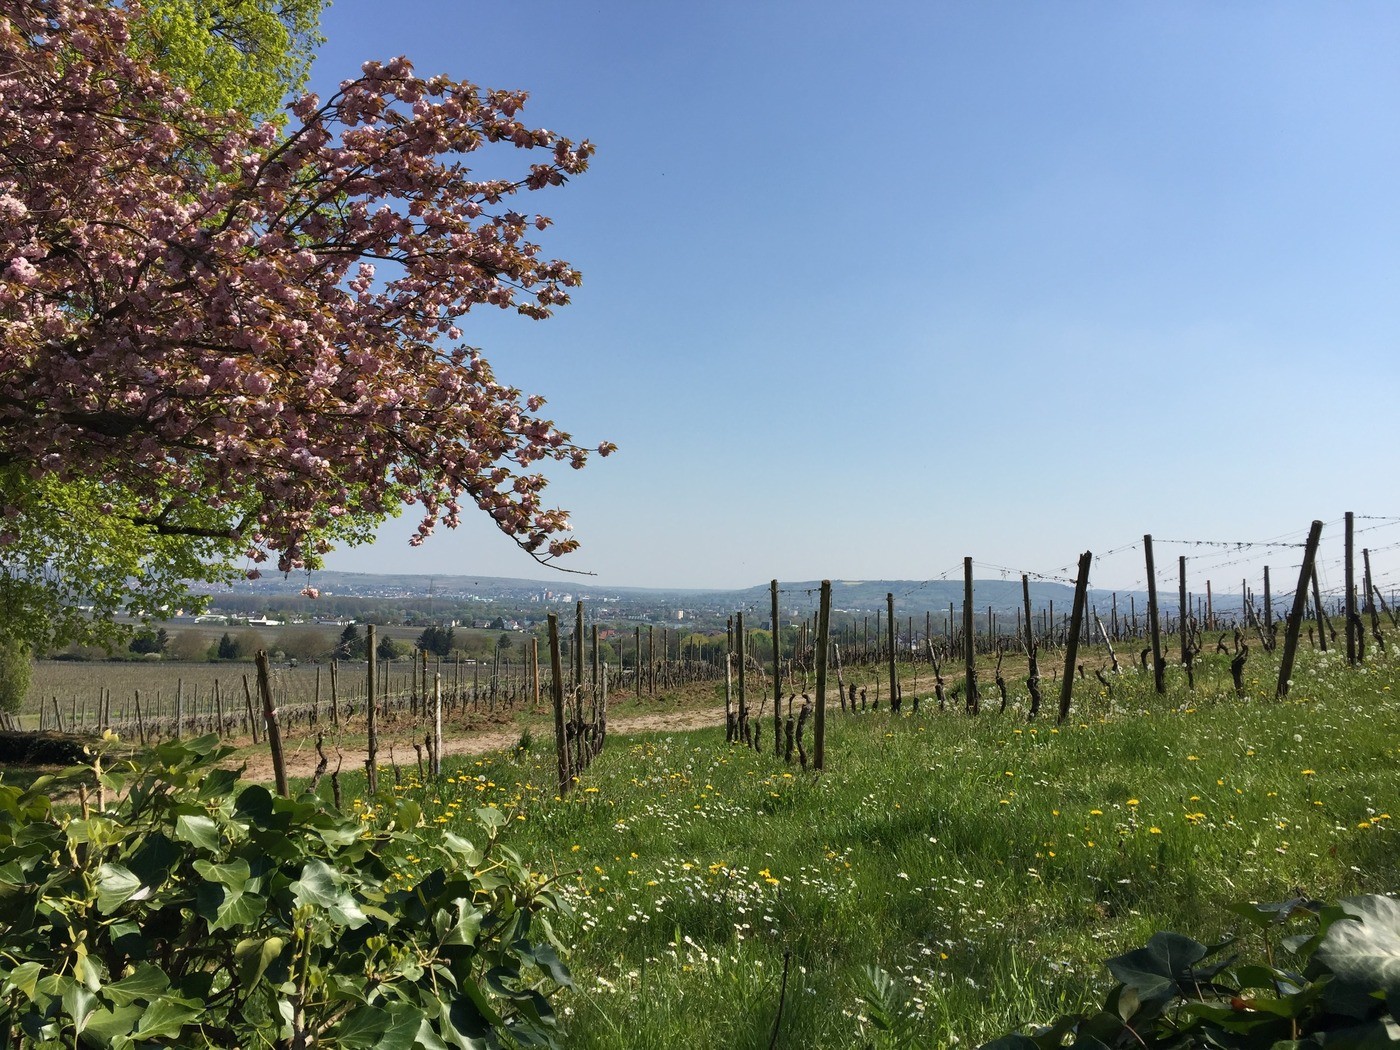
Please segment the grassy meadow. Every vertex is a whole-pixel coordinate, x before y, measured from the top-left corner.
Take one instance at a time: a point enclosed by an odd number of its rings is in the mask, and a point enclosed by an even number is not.
[[[827,771],[817,774],[724,742],[722,730],[614,738],[566,801],[555,798],[553,749],[536,742],[506,753],[447,762],[440,782],[421,784],[411,770],[390,790],[421,800],[429,822],[473,836],[475,807],[499,807],[513,814],[510,845],[567,889],[573,912],[556,923],[577,987],[559,998],[572,1046],[596,1048],[966,1046],[1098,1000],[1109,983],[1102,959],[1142,944],[1153,930],[1171,928],[1207,941],[1235,930],[1228,903],[1395,890],[1400,846],[1396,773],[1400,742],[1400,660],[1370,648],[1367,666],[1349,670],[1343,653],[1300,652],[1289,700],[1274,702],[1271,655],[1252,652],[1242,699],[1229,687],[1228,656],[1202,655],[1192,691],[1174,668],[1167,697],[1154,695],[1150,676],[1128,671],[1113,683],[1113,698],[1092,679],[1079,683],[1070,720],[1027,723],[1017,704],[973,718],[924,698],[920,713],[828,714]],[[356,806],[373,820],[374,800]]]

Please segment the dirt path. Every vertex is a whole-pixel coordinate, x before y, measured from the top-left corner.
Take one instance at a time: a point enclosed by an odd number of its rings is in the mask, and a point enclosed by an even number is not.
[[[629,714],[620,711],[609,717],[608,735],[623,735],[652,732],[692,730],[724,725],[724,708],[718,707]],[[443,755],[473,755],[510,748],[519,741],[524,727],[513,725],[466,734],[444,735]],[[314,740],[303,737],[285,749],[286,772],[290,778],[311,778],[319,761]],[[271,783],[275,777],[270,754],[265,747],[243,750],[236,759],[245,766],[244,779]],[[388,763],[392,746],[394,757],[401,766],[414,764],[417,758],[411,740],[398,736],[380,740],[379,762]],[[342,772],[362,769],[367,756],[366,748],[357,746],[340,750]],[[337,752],[329,749],[330,769],[335,770]]]

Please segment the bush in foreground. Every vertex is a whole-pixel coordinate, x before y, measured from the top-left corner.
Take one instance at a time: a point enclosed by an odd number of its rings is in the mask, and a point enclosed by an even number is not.
[[[1398,1045],[1400,1038],[1394,1007],[1400,999],[1400,902],[1387,896],[1371,895],[1345,899],[1333,906],[1299,899],[1276,905],[1243,905],[1232,909],[1265,931],[1266,960],[1241,963],[1236,956],[1223,957],[1232,942],[1208,946],[1176,933],[1155,933],[1146,946],[1106,961],[1117,982],[1100,1011],[1067,1015],[1029,1035],[1013,1034],[983,1045],[982,1050],[1045,1050],[1062,1047],[1095,1048],[1137,1047],[1146,1050],[1205,1047],[1360,1050]],[[1268,940],[1270,932],[1300,915],[1316,919],[1315,930],[1281,938],[1277,948]]]
[[[346,816],[313,795],[282,799],[217,764],[229,754],[211,737],[161,745],[144,760],[99,773],[96,800],[90,794],[94,769],[77,767],[24,789],[0,783],[0,909],[6,920],[0,964],[0,1021],[8,1046],[86,1046],[483,1047],[556,1044],[555,1018],[545,993],[570,981],[553,948],[546,914],[559,905],[553,891],[496,838],[507,817],[494,809],[478,811],[478,846],[455,834],[426,830],[417,804],[407,801]],[[80,809],[66,813],[54,800],[75,795]]]

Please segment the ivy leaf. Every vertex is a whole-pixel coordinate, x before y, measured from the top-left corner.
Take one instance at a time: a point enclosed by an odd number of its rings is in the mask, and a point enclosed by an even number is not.
[[[450,908],[440,909],[434,916],[434,926],[441,944],[446,945],[462,945],[469,946],[475,944],[483,919],[483,913],[464,898],[457,898],[451,902]]]
[[[184,849],[160,830],[148,835],[145,840],[126,861],[128,868],[139,877],[144,885],[151,887],[153,892],[161,887],[184,856]]]
[[[351,1049],[370,1050],[384,1046],[383,1037],[389,1024],[389,1015],[384,1011],[374,1006],[364,1005],[359,1007],[346,1016],[336,1028],[333,1037],[335,1045]]]
[[[184,1026],[200,1016],[203,1011],[201,1004],[185,1000],[170,998],[162,998],[152,1003],[142,1016],[136,1031],[137,1038],[154,1039],[175,1039],[179,1037]]]
[[[400,1001],[390,1004],[387,1009],[390,1020],[377,1045],[380,1050],[414,1050],[425,1045],[419,1040],[418,1035],[426,1020],[423,1010],[414,1004]]]
[[[145,1006],[125,1005],[113,1007],[100,1006],[92,1012],[86,1024],[84,1031],[87,1038],[97,1040],[100,1045],[111,1045],[119,1038],[129,1036],[145,1012]]]
[[[474,810],[478,822],[488,828],[499,828],[505,825],[508,821],[507,815],[499,809],[486,807]]]
[[[73,1019],[75,1032],[80,1034],[86,1025],[89,1017],[98,1004],[97,996],[85,987],[75,982],[64,991],[61,999],[64,1012]]]
[[[395,813],[394,824],[397,829],[407,831],[417,827],[422,818],[421,806],[410,798],[399,802]]]
[[[552,946],[546,943],[541,943],[535,946],[530,956],[539,968],[547,972],[555,983],[566,988],[573,988],[573,984],[569,970],[558,957]]]
[[[314,859],[304,865],[300,879],[293,883],[290,888],[298,903],[310,903],[327,909],[335,903],[339,893],[340,878],[337,872],[322,860]]]
[[[239,781],[239,771],[234,769],[216,769],[206,775],[199,783],[197,797],[203,800],[221,798],[231,793]]]
[[[7,980],[13,987],[23,992],[32,1002],[36,995],[36,987],[42,972],[42,966],[36,962],[26,962],[15,967],[10,971]]]
[[[1246,919],[1254,925],[1262,928],[1287,922],[1294,914],[1316,915],[1322,906],[1321,902],[1301,897],[1297,897],[1280,903],[1255,904],[1251,903],[1238,903],[1227,905],[1227,910]]]
[[[286,943],[286,939],[281,937],[269,937],[265,938],[248,938],[241,941],[235,946],[234,953],[238,968],[238,976],[245,993],[261,978],[269,966],[281,953]]]
[[[313,859],[303,866],[301,878],[290,886],[297,903],[310,903],[326,909],[331,920],[338,925],[356,929],[369,921],[352,896],[343,890],[344,878],[327,864],[319,859]]]
[[[129,976],[106,986],[101,990],[104,997],[109,999],[118,1006],[127,1006],[139,1000],[153,1001],[169,990],[169,978],[160,968],[146,963]]]
[[[483,853],[469,841],[451,832],[447,832],[442,836],[441,843],[444,848],[457,855],[467,867],[476,868],[482,863]]]
[[[176,821],[175,838],[210,852],[218,852],[221,846],[217,824],[211,817],[203,816],[179,815]]]
[[[210,925],[210,933],[223,929],[233,929],[251,924],[265,912],[267,902],[265,898],[255,893],[236,892],[229,895],[218,909],[214,920]]]
[[[1209,948],[1192,939],[1176,933],[1158,932],[1152,935],[1147,946],[1108,960],[1106,964],[1113,976],[1125,986],[1134,990],[1144,1004],[1162,1005],[1177,994],[1181,983],[1192,983],[1192,967],[1207,956]]]
[[[97,877],[97,903],[99,912],[108,916],[128,900],[138,895],[142,889],[141,880],[127,868],[119,864],[105,863],[99,866]],[[149,896],[150,892],[148,888],[142,896]]]
[[[251,875],[251,870],[247,861],[240,857],[226,863],[214,863],[204,859],[196,860],[192,867],[206,880],[219,883],[236,892],[243,890]]]
[[[236,811],[239,816],[250,819],[258,825],[266,827],[273,810],[273,796],[263,785],[250,785],[239,794],[236,803]]]

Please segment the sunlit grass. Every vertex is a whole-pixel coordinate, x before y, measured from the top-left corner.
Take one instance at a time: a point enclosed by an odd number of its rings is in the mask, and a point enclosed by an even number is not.
[[[1364,669],[1348,670],[1343,656],[1303,652],[1288,702],[1275,702],[1269,660],[1253,654],[1245,698],[1234,697],[1223,658],[1202,657],[1194,693],[1176,682],[1165,699],[1152,693],[1150,677],[1130,672],[1114,682],[1112,705],[1092,678],[1079,684],[1070,720],[1027,723],[1019,706],[973,719],[924,701],[919,715],[830,716],[826,772],[818,775],[724,743],[721,730],[613,739],[567,801],[555,797],[552,752],[542,748],[462,760],[428,786],[408,774],[396,790],[422,800],[428,822],[471,833],[462,815],[482,805],[513,813],[512,845],[566,888],[575,913],[559,926],[578,987],[561,999],[573,1045],[588,1047],[767,1047],[776,1023],[785,956],[789,973],[777,1045],[793,1047],[880,1045],[862,994],[867,964],[894,975],[912,1045],[971,1045],[1024,1023],[1090,1004],[1103,988],[1102,958],[1142,943],[1154,929],[1177,928],[1207,941],[1230,930],[1230,902],[1387,891],[1396,888],[1400,664],[1378,653]]]

